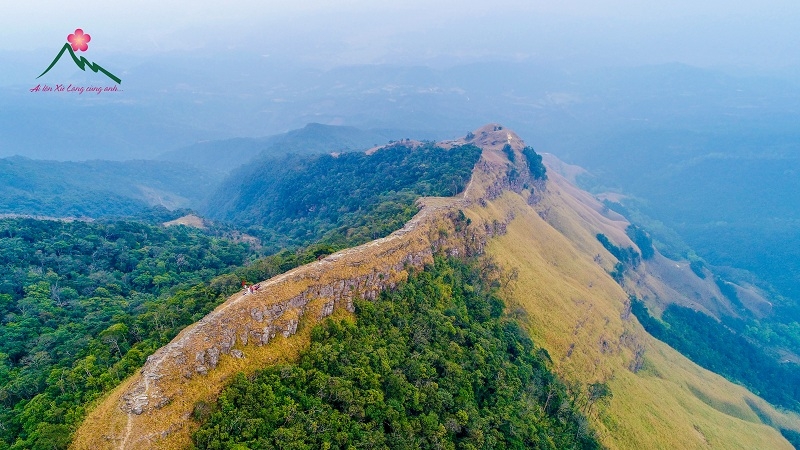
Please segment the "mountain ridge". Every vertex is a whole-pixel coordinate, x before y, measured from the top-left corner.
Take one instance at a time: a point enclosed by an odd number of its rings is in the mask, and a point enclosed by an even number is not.
[[[355,127],[326,125],[317,123],[308,123],[304,127],[283,133],[259,138],[238,138],[206,141],[163,153],[158,156],[159,160],[182,162],[207,171],[227,174],[243,164],[251,163],[257,160],[284,154],[296,154],[300,155],[365,150],[376,144],[393,138],[399,131],[363,130]]]
[[[602,205],[555,174],[547,182],[511,177],[512,164],[503,148],[508,144],[515,160],[522,161],[523,141],[497,125],[490,125],[472,134],[483,138],[483,153],[464,192],[455,198],[421,200],[423,208],[402,230],[382,239],[348,249],[264,282],[265,289],[252,296],[235,295],[199,323],[184,330],[173,342],[156,353],[141,372],[122,384],[87,417],[73,444],[73,448],[144,448],[157,442],[164,448],[179,448],[187,442],[192,408],[198,399],[213,399],[217,383],[238,370],[254,371],[253,364],[290,358],[298,346],[302,347],[309,322],[330,314],[348,314],[348,298],[357,294],[368,297],[402,279],[408,267],[425,265],[436,247],[457,254],[484,252],[496,258],[510,275],[504,297],[510,305],[519,307],[529,333],[552,355],[556,371],[572,383],[608,382],[615,395],[608,413],[599,413],[591,419],[608,448],[631,448],[643,442],[657,447],[679,442],[686,448],[720,447],[741,448],[768,442],[774,448],[791,448],[775,429],[764,425],[762,417],[789,429],[800,430],[798,415],[779,413],[760,398],[697,366],[648,335],[630,314],[627,294],[609,275],[616,259],[594,237],[598,231],[607,234],[617,245],[634,246],[623,230],[628,221],[602,216]],[[647,284],[656,293],[659,281],[628,274],[625,282]],[[460,210],[473,225],[456,231]],[[177,370],[158,373],[159,361],[176,365]],[[148,395],[159,383],[173,395]],[[642,406],[646,413],[635,415]]]

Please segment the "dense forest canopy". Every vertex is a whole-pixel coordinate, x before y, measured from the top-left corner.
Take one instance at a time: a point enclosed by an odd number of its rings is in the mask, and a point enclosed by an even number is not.
[[[372,156],[349,154],[298,159],[281,166],[283,178],[277,180],[278,194],[287,199],[283,208],[259,210],[277,232],[263,234],[266,251],[277,253],[256,259],[265,253],[241,242],[219,236],[226,230],[224,225],[207,232],[182,226],[168,228],[133,220],[65,221],[10,218],[0,220],[0,263],[4,268],[0,277],[0,424],[0,449],[63,448],[69,443],[71,433],[84,416],[87,404],[110,389],[142,365],[148,355],[171,340],[183,327],[195,322],[239,288],[241,281],[260,281],[337,250],[397,229],[417,211],[413,201],[421,195],[449,195],[460,191],[481,151],[472,145],[446,152],[431,145],[418,149],[387,149]],[[142,210],[141,216],[156,221],[174,216],[165,210]],[[340,228],[359,225],[360,229],[348,233]],[[309,209],[308,204],[321,205],[321,209]],[[283,203],[278,197],[269,197],[272,202]]]
[[[452,196],[463,190],[481,153],[478,147],[467,145],[445,150],[430,143],[417,148],[394,144],[370,155],[360,152],[344,153],[337,156],[321,155],[310,157],[287,156],[279,159],[268,159],[236,170],[212,198],[207,209],[208,216],[250,227],[250,232],[276,248],[313,242],[322,239],[333,243],[363,242],[384,236],[401,227],[417,210],[413,202],[420,196]]]
[[[182,208],[196,208],[210,194],[220,178],[178,162],[156,161],[96,161],[67,162],[35,160],[20,157],[0,158],[0,213],[23,214],[56,217],[87,217],[91,218],[133,216],[149,213],[152,207],[159,206],[171,209]]]
[[[568,391],[549,370],[546,352],[536,348],[516,322],[504,315],[504,306],[478,268],[453,259],[437,258],[435,265],[415,275],[394,292],[384,292],[376,302],[357,301],[355,324],[347,320],[328,319],[313,329],[311,346],[296,363],[269,368],[250,378],[239,375],[221,395],[216,407],[198,403],[193,417],[203,424],[193,437],[197,448],[383,448],[406,449],[433,448],[465,449],[488,448],[599,448],[584,415],[598,408],[612,396],[606,385],[593,386],[588,398],[578,399],[578,393]]]
[[[1,219],[0,224],[0,315],[0,448],[62,448],[69,440],[70,433],[83,417],[86,404],[113,387],[142,365],[147,356],[170,340],[185,326],[197,320],[220,302],[238,283],[238,276],[208,284],[203,283],[244,264],[254,254],[245,244],[210,236],[198,230],[182,226],[167,228],[129,221],[94,222],[21,219]]]

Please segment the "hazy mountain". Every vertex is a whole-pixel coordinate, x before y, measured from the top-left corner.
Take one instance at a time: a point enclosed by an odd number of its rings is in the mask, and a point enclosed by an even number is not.
[[[480,154],[478,147],[466,145],[447,150],[428,144],[400,142],[370,153],[354,152],[308,156],[292,155],[259,159],[234,171],[211,196],[203,210],[209,217],[248,228],[251,233],[259,235],[275,250],[320,240],[337,245],[364,241],[385,235],[409,220],[415,211],[414,202],[419,196],[440,196],[453,195],[463,189]]]
[[[61,217],[65,216],[88,217],[120,216],[137,214],[156,206],[162,206],[169,209],[197,207],[213,189],[219,179],[212,175],[178,163],[157,161],[131,161],[123,162],[105,161],[65,162],[34,160],[18,157],[0,159],[0,212]]]
[[[31,95],[27,85],[4,86],[0,94],[4,123],[9,124],[0,140],[0,156],[20,155],[48,159],[142,159],[207,140],[261,137],[299,128],[309,123],[337,124],[367,129],[409,130],[393,138],[442,139],[463,133],[485,122],[500,121],[530,136],[533,143],[568,160],[600,154],[594,144],[609,135],[670,127],[693,130],[731,130],[744,131],[785,129],[797,120],[794,108],[800,89],[791,79],[746,75],[674,64],[637,67],[564,67],[526,62],[493,61],[437,68],[388,64],[347,66],[324,69],[305,66],[295,61],[276,60],[253,54],[213,56],[188,52],[177,55],[132,58],[123,81],[124,91],[115,95],[77,96]],[[237,65],[238,71],[218,71],[219,65]],[[72,126],[64,117],[78,117],[80,126]],[[86,145],[87,129],[91,131],[93,145]]]
[[[250,156],[266,150],[274,141],[262,136],[304,126],[308,122],[339,124],[366,129],[400,129],[408,132],[381,132],[354,145],[404,137],[438,139],[461,134],[481,123],[500,121],[526,135],[535,147],[587,168],[596,176],[592,190],[614,189],[641,199],[648,215],[674,229],[711,264],[743,267],[774,283],[783,294],[796,297],[800,291],[799,270],[781,268],[797,259],[798,238],[793,211],[799,210],[795,177],[798,134],[800,87],[791,73],[768,76],[674,64],[622,67],[579,67],[493,61],[436,68],[382,64],[320,69],[252,54],[225,56],[218,63],[237,64],[240,70],[221,74],[204,54],[185,54],[136,59],[126,76],[123,95],[71,98],[31,95],[24,86],[4,87],[0,99],[4,130],[0,138],[0,155],[19,154],[48,159],[112,159],[151,158],[180,147],[163,158],[224,172],[246,162]],[[769,181],[746,190],[725,188],[725,171]],[[311,142],[293,148],[300,153],[317,146]],[[80,117],[80,126],[75,126],[64,117]],[[787,195],[774,196],[773,187]]]
[[[180,162],[194,166],[210,172],[228,173],[235,168],[247,163],[256,157],[264,158],[292,154],[300,155],[365,150],[391,139],[397,138],[397,132],[387,131],[361,130],[354,127],[334,126],[312,123],[302,128],[285,133],[262,138],[240,138],[202,142],[187,147],[162,154],[158,159]]]

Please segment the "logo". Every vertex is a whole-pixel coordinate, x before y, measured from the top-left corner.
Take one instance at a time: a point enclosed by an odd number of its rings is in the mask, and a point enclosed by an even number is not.
[[[88,44],[91,40],[91,36],[85,33],[79,28],[72,34],[68,34],[67,41],[55,58],[45,71],[36,78],[40,78],[53,68],[67,51],[74,62],[81,70],[85,71],[87,67],[96,73],[101,72],[116,83],[121,85],[121,79],[94,62],[91,62],[82,56],[78,57],[75,52],[86,52],[88,49]]]

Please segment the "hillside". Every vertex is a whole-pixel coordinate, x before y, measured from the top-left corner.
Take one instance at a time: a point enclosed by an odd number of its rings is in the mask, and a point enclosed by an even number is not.
[[[322,240],[340,248],[384,236],[401,227],[416,211],[414,201],[421,196],[439,196],[454,195],[463,189],[480,154],[480,149],[471,145],[462,145],[447,150],[431,144],[415,146],[400,143],[374,152],[350,152],[333,155],[298,156],[288,155],[261,160],[235,170],[217,189],[203,209],[207,216],[217,220],[231,222],[259,237],[275,250]]]
[[[797,244],[800,240],[798,206],[800,202],[800,159],[796,150],[797,134],[793,128],[782,129],[779,125],[759,125],[752,121],[737,131],[735,138],[729,132],[738,125],[725,126],[718,130],[658,129],[611,133],[607,136],[598,136],[599,143],[570,159],[597,174],[581,178],[584,187],[598,193],[609,190],[629,194],[615,201],[655,222],[660,221],[675,232],[682,242],[678,246],[663,232],[657,236],[672,253],[679,254],[689,247],[710,265],[747,269],[771,285],[782,295],[788,297],[795,308],[786,311],[795,322],[800,319],[796,304],[800,304],[800,255]],[[637,155],[645,152],[655,156],[644,158]]]
[[[63,217],[67,216],[95,218],[113,216],[128,216],[146,213],[154,207],[172,209],[197,207],[209,194],[220,178],[180,164],[160,161],[101,161],[65,162],[29,159],[21,157],[0,158],[0,213],[8,213]]]
[[[547,194],[534,208],[527,207],[525,195],[507,192],[488,210],[475,211],[485,220],[514,214],[515,218],[508,226],[508,233],[489,242],[486,252],[497,258],[507,270],[516,270],[519,278],[509,286],[506,298],[526,311],[532,337],[543,344],[551,355],[559,373],[584,383],[607,382],[614,396],[607,410],[596,417],[594,422],[606,446],[614,448],[790,448],[777,431],[764,428],[763,422],[796,430],[799,423],[797,414],[783,415],[754,395],[695,364],[643,331],[629,310],[628,294],[607,274],[612,271],[614,258],[594,239],[598,231],[617,238],[619,243],[632,244],[624,234],[625,223],[602,215],[603,206],[587,195],[573,196],[574,188],[552,171]],[[652,285],[650,289],[657,292],[665,286]]]
[[[262,289],[253,295],[234,295],[203,319],[182,331],[172,342],[149,357],[142,371],[130,377],[97,406],[76,434],[73,448],[183,448],[189,444],[190,433],[199,425],[190,419],[198,404],[211,403],[237,372],[251,374],[266,365],[294,361],[311,340],[311,326],[325,317],[350,317],[355,296],[374,300],[380,292],[408,278],[408,270],[430,264],[436,251],[451,255],[485,254],[492,257],[504,271],[499,294],[538,346],[544,347],[557,374],[564,379],[577,400],[591,398],[590,385],[607,385],[611,395],[606,407],[588,408],[589,422],[606,448],[791,448],[778,429],[800,431],[800,418],[794,413],[783,413],[740,386],[702,368],[646,333],[630,310],[629,294],[609,274],[615,271],[616,259],[595,237],[602,233],[620,247],[635,247],[624,231],[629,223],[617,214],[604,212],[603,205],[550,169],[547,180],[533,178],[523,142],[511,131],[494,124],[472,132],[467,138],[443,144],[446,148],[470,143],[483,149],[464,193],[456,198],[421,199],[422,209],[401,229],[384,238],[333,254],[261,283]],[[684,276],[683,286],[648,270],[648,261],[622,276],[622,285],[635,288],[652,305],[670,303],[669,295],[682,294],[678,300],[698,308],[729,308],[728,303],[713,303],[713,286]],[[700,297],[684,292],[686,282],[701,290]],[[670,264],[660,258],[662,272]]]
[[[241,138],[206,141],[161,154],[158,159],[186,164],[213,173],[227,174],[240,166],[251,163],[256,160],[289,154],[302,155],[365,150],[377,144],[395,138],[394,133],[358,129],[353,127],[324,125],[317,123],[309,123],[304,127],[281,134],[260,138]]]
[[[230,275],[252,257],[254,252],[243,243],[184,226],[166,227],[133,221],[38,220],[29,218],[0,218],[0,303],[0,424],[0,449],[65,448],[72,432],[82,420],[89,405],[138,369],[148,355],[167,343],[184,327],[203,317],[219,303],[222,292],[229,293],[229,285],[219,282],[233,277],[233,290],[239,289],[238,277]],[[221,275],[215,284],[208,285],[208,280]]]

